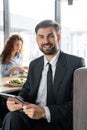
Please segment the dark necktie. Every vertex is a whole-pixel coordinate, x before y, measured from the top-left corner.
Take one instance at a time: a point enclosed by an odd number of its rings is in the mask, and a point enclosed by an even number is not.
[[[52,64],[48,63],[48,67],[47,78],[47,105],[53,104],[52,103],[53,99],[53,84],[52,71],[51,65]]]

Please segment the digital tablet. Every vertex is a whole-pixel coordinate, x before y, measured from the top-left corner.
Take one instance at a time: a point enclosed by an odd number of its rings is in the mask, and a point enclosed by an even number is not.
[[[9,94],[3,93],[0,92],[0,95],[6,99],[10,97],[14,99],[16,103],[19,103],[24,104],[24,101],[19,97],[18,96]]]

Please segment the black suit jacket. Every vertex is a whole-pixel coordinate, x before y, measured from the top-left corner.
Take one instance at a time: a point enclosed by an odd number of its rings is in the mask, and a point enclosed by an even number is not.
[[[76,69],[84,66],[84,59],[83,59],[79,57],[74,56],[60,52],[59,59],[58,59],[55,73],[54,84],[54,104],[48,106],[51,114],[51,123],[54,123],[60,126],[61,130],[72,130],[72,115],[73,107],[72,103],[73,97],[73,76],[74,72]],[[39,58],[38,58],[30,63],[29,70],[29,72],[26,83],[25,84],[20,92],[20,94],[19,95],[23,97],[25,101],[26,101],[30,102],[35,103],[35,102],[37,95],[38,90],[41,77],[44,63],[44,59],[43,56]]]

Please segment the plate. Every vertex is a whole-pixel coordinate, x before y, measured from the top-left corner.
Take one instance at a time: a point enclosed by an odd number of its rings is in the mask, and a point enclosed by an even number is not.
[[[23,72],[20,77],[23,78],[27,78],[28,72]]]
[[[11,80],[7,82],[8,85],[12,87],[22,87],[24,84],[26,80],[26,78],[17,78],[12,80]]]

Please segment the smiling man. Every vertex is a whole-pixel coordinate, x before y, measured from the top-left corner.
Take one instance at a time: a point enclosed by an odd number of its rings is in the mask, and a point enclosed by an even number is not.
[[[60,39],[60,33],[59,35],[60,30],[59,32],[60,28],[60,25],[57,31],[56,29],[55,31],[56,27],[55,26],[55,30],[54,27],[53,26],[49,26],[47,27],[43,28],[45,27],[39,29],[37,32],[37,30],[38,26],[36,29],[36,33],[37,35],[36,40],[40,49],[45,55],[49,55],[50,58],[50,56],[54,57],[58,51],[58,43]]]
[[[78,68],[83,67],[84,65],[84,60],[83,58],[67,54],[61,51],[59,47],[60,33],[60,26],[56,21],[48,20],[44,20],[36,25],[35,31],[36,33],[36,40],[38,45],[40,49],[44,54],[44,55],[34,60],[30,63],[28,75],[27,79],[23,87],[20,91],[18,96],[23,99],[26,103],[22,104],[16,104],[14,100],[12,99],[8,99],[7,102],[7,106],[10,112],[7,114],[4,120],[2,130],[47,130],[45,129],[52,130],[72,130],[73,128],[73,77],[74,71]]]

